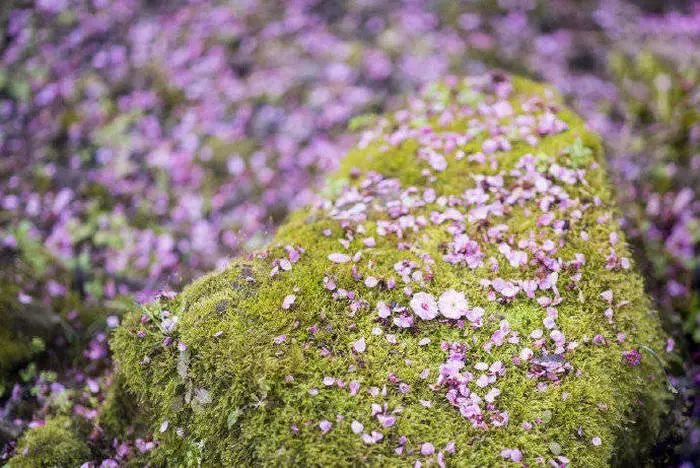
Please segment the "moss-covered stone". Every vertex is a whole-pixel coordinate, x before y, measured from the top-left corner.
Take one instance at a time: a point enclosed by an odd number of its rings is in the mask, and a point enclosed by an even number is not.
[[[90,457],[90,451],[85,441],[71,430],[72,421],[68,417],[57,417],[47,421],[45,425],[30,430],[20,439],[16,455],[10,461],[8,465],[12,468],[29,467],[70,467],[79,466]]]
[[[374,123],[328,183],[321,202],[291,216],[267,251],[234,261],[224,271],[204,276],[173,298],[163,298],[126,317],[111,343],[123,389],[136,399],[159,444],[148,456],[150,462],[238,466],[267,465],[405,465],[417,461],[463,466],[499,465],[520,460],[528,465],[569,461],[576,466],[599,466],[641,459],[657,432],[668,394],[662,360],[664,336],[638,275],[630,268],[625,240],[618,227],[599,142],[549,88],[496,74],[435,84],[401,111]]]

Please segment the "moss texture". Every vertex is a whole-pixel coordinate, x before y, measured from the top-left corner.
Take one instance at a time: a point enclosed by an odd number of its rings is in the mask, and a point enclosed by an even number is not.
[[[8,465],[12,468],[29,467],[64,467],[79,466],[90,457],[90,450],[85,441],[71,430],[72,422],[68,417],[58,417],[48,421],[42,426],[29,431],[20,439],[16,456],[12,458]]]
[[[111,342],[122,388],[137,401],[159,444],[147,457],[154,464],[250,466],[257,465],[405,465],[417,462],[469,466],[556,462],[584,466],[602,466],[640,460],[658,432],[668,393],[662,362],[664,335],[643,291],[642,278],[627,264],[628,250],[616,221],[599,142],[549,88],[528,81],[495,74],[434,84],[402,111],[375,121],[329,181],[317,206],[293,213],[267,251],[233,261],[226,270],[205,276],[173,298],[162,298],[127,316]],[[451,289],[465,294],[469,308],[439,307],[440,313],[459,310],[460,320],[439,316],[423,321],[413,310],[422,297],[446,298]],[[418,312],[438,310],[430,304]]]

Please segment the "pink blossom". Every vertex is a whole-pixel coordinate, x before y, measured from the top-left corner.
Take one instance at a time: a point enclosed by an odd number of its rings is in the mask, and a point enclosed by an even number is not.
[[[453,264],[466,263],[469,268],[474,269],[482,265],[483,263],[483,255],[479,246],[476,242],[472,240],[465,234],[461,234],[454,237],[454,240],[448,245],[448,253],[444,255],[443,259],[447,262]]]
[[[501,392],[498,388],[493,388],[489,390],[489,391],[483,399],[489,403],[493,403],[498,396],[499,396]]]
[[[439,172],[444,171],[447,167],[447,161],[445,157],[435,152],[431,152],[428,158],[428,162],[433,169]]]
[[[475,308],[468,309],[466,313],[466,318],[475,326],[481,326],[483,316],[485,312],[483,308],[479,307],[473,307]]]
[[[675,340],[672,338],[668,338],[666,344],[665,351],[668,353],[672,352],[674,350],[675,344]]]
[[[525,361],[529,360],[534,354],[534,352],[529,348],[524,348],[520,351],[519,355],[520,359],[524,360]]]
[[[274,343],[279,345],[285,342],[287,338],[286,335],[282,334],[284,335],[280,335],[274,338]]]
[[[430,294],[422,292],[418,292],[413,297],[410,303],[410,305],[415,314],[424,320],[431,320],[437,317],[438,313],[438,306],[434,297]]]
[[[449,319],[460,319],[468,310],[468,304],[464,294],[453,289],[449,289],[441,294],[438,301],[440,313],[445,317]]]
[[[365,285],[369,288],[374,288],[378,283],[378,279],[372,276],[368,276],[365,280]]]
[[[511,282],[504,280],[500,278],[496,278],[491,283],[494,289],[506,299],[511,299],[517,295],[520,290],[520,288]]]
[[[389,428],[395,425],[396,421],[396,417],[392,415],[377,414],[379,415],[376,416],[381,425],[385,428]]]
[[[512,448],[506,448],[508,449],[503,449],[500,454],[504,459],[513,461],[514,462],[518,462],[522,461],[522,453],[519,449],[515,448],[511,449]]]
[[[528,259],[527,253],[522,251],[517,250],[513,250],[509,245],[505,243],[501,243],[499,247],[499,252],[503,254],[509,262],[512,267],[516,268],[527,263]]]
[[[413,320],[412,316],[404,314],[402,314],[394,318],[393,322],[397,327],[402,328],[409,328],[413,326]]]
[[[391,313],[391,309],[390,308],[385,302],[381,301],[380,300],[377,304],[376,309],[377,307],[377,313],[380,318],[385,319],[389,317]]]

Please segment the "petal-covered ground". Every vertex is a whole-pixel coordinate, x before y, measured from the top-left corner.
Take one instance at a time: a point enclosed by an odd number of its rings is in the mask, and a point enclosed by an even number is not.
[[[250,2],[105,0],[10,0],[0,4],[0,322],[8,324],[0,332],[0,460],[13,454],[17,435],[28,427],[41,426],[48,415],[70,415],[88,429],[92,462],[109,465],[152,450],[151,436],[142,434],[116,440],[105,438],[101,420],[102,405],[113,382],[107,336],[122,314],[163,287],[180,287],[204,272],[226,264],[229,258],[266,244],[287,213],[311,201],[313,192],[357,138],[346,130],[373,122],[369,113],[392,109],[422,84],[450,73],[461,76],[497,66],[552,82],[593,129],[601,135],[624,231],[667,330],[674,334],[665,347],[682,352],[676,358],[666,355],[684,403],[671,412],[683,430],[673,437],[679,462],[697,457],[700,435],[692,422],[700,408],[694,397],[698,378],[700,218],[700,113],[700,8],[696,1],[655,2],[585,1],[414,2],[254,1]],[[523,262],[522,248],[503,252],[510,265]],[[290,292],[286,303],[292,311],[300,299]],[[464,261],[479,262],[467,243]],[[454,294],[443,301],[458,304],[462,298]],[[23,314],[38,320],[21,321]]]

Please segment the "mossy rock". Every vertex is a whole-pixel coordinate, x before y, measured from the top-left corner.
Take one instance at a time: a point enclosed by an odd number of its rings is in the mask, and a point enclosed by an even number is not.
[[[71,427],[73,423],[69,417],[56,417],[47,421],[45,425],[28,431],[19,441],[17,453],[8,464],[10,468],[33,467],[78,467],[90,457],[90,449],[84,440],[72,431]]]
[[[267,251],[233,261],[227,269],[201,278],[175,297],[164,297],[127,316],[111,342],[118,373],[128,394],[137,400],[159,446],[147,456],[153,464],[211,465],[384,466],[441,463],[458,466],[563,463],[582,467],[641,462],[658,433],[669,394],[662,361],[665,337],[643,288],[643,281],[629,263],[627,245],[617,223],[600,144],[551,89],[525,80],[493,74],[433,84],[403,110],[374,123],[328,182],[320,202],[291,216]]]

